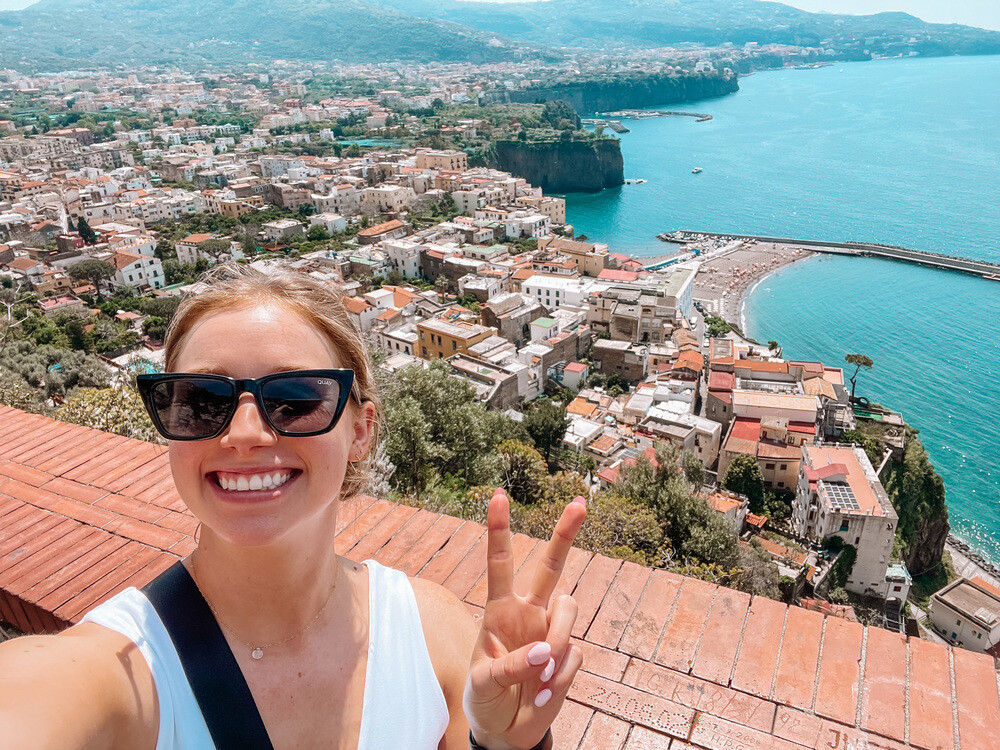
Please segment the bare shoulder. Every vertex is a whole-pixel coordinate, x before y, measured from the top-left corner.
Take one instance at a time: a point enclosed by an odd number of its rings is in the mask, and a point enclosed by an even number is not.
[[[70,628],[57,636],[26,636],[0,644],[0,673],[13,678],[0,693],[0,736],[5,737],[5,748],[57,748],[129,746],[137,748],[154,747],[159,720],[155,689],[149,668],[135,644],[125,636],[96,624],[87,623]],[[57,712],[64,719],[54,723],[51,718]]]
[[[414,592],[429,653],[439,678],[444,677],[443,671],[459,671],[463,685],[479,628],[469,608],[450,591],[439,584],[411,576],[410,581]]]

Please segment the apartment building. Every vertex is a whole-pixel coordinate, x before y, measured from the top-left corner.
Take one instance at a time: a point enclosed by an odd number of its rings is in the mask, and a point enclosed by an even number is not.
[[[437,317],[417,322],[420,352],[419,356],[425,359],[444,359],[460,353],[465,355],[471,347],[497,332],[493,329],[466,320]]]
[[[1000,590],[979,578],[968,579],[963,577],[951,583],[932,595],[928,611],[935,631],[952,644],[975,652],[989,652],[995,656],[1000,647]]]
[[[898,517],[876,473],[863,449],[839,444],[805,445],[801,447],[801,465],[791,521],[796,536],[820,543],[829,537],[836,536],[857,549],[856,561],[846,584],[846,589],[859,594],[884,597],[890,594],[889,567],[903,565],[890,560]]]

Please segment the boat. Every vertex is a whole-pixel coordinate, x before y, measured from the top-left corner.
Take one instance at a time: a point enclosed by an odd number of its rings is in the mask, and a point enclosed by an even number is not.
[[[703,171],[704,170],[700,167],[696,167],[692,169],[692,174],[697,174]]]

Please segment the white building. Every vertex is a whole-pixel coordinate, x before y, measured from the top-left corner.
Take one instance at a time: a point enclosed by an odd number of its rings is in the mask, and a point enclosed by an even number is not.
[[[398,271],[405,278],[414,278],[420,276],[420,251],[422,246],[418,243],[402,239],[383,241],[382,246],[388,260],[394,269]]]
[[[846,584],[847,589],[859,594],[885,597],[889,594],[887,577],[898,517],[876,473],[863,449],[838,444],[803,445],[798,485],[792,513],[792,528],[797,536],[819,542],[836,535],[857,550],[856,561]]]
[[[593,280],[578,278],[535,274],[522,282],[521,291],[533,297],[550,311],[562,305],[579,306],[586,301],[593,286]]]
[[[165,284],[164,275],[161,262],[158,258],[123,252],[118,252],[107,260],[116,268],[116,274],[110,281],[115,288],[126,286],[142,289],[149,287],[160,290]]]
[[[345,218],[339,214],[330,212],[326,212],[316,214],[310,217],[310,226],[321,226],[328,234],[333,235],[346,231],[347,222]]]
[[[928,611],[935,630],[952,644],[975,652],[984,652],[1000,643],[1000,591],[980,579],[961,578],[932,595]]]

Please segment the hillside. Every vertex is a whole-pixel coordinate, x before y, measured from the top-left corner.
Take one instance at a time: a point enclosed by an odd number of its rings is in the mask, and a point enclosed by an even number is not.
[[[391,60],[484,62],[519,58],[526,44],[497,39],[495,35],[439,20],[416,18],[399,10],[358,0],[41,0],[23,11],[0,12],[0,66],[35,67],[78,65],[157,64],[293,59],[377,62]]]
[[[886,13],[864,16],[812,13],[778,3],[755,0],[548,0],[541,2],[484,2],[477,0],[372,0],[388,7],[405,8],[408,13],[431,18],[443,18],[472,27],[536,43],[582,47],[652,47],[690,42],[714,45],[729,42],[740,46],[748,42],[832,46],[842,52],[866,49],[882,54],[906,54],[911,50],[924,55],[959,54],[988,54],[1000,52],[1000,33],[958,25],[930,24],[905,13]]]

